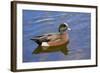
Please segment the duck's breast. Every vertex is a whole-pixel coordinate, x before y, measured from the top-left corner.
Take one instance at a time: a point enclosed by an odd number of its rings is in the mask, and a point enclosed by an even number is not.
[[[62,45],[69,41],[69,38],[67,33],[65,33],[58,36],[61,37],[54,41],[50,41],[47,43],[51,46],[57,46]]]

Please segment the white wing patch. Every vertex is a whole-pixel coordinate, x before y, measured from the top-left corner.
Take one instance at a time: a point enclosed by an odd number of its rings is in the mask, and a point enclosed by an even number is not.
[[[42,46],[51,46],[46,42],[42,42]]]

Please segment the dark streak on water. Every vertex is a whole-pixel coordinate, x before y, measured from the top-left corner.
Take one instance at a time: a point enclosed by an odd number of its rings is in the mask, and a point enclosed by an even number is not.
[[[90,35],[91,30],[90,32],[91,22],[90,24],[91,20],[91,15],[90,13],[74,12],[63,12],[47,11],[39,11],[27,10],[23,10],[23,62],[34,62],[47,61],[51,61],[68,60],[75,60],[90,59],[91,57],[91,45],[90,41],[91,42],[90,36],[91,34]],[[62,53],[58,51],[59,52],[42,53],[36,54],[32,53],[34,54],[31,53],[36,49],[38,45],[34,42],[30,40],[33,36],[41,35],[45,33],[58,32],[58,26],[62,23],[68,23],[70,27],[73,30],[68,32],[70,37],[69,49],[67,50],[69,50],[67,55],[65,55]]]

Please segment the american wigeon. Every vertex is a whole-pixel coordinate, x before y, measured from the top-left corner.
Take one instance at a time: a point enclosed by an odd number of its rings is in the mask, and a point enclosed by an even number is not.
[[[64,24],[60,24],[59,29],[58,28],[59,33],[52,33],[44,34],[40,36],[36,36],[31,39],[32,40],[34,41],[40,46],[46,47],[47,45],[47,47],[50,46],[48,47],[53,46],[59,46],[69,42],[69,37],[67,32],[65,31],[67,30],[71,30],[69,27],[67,23],[62,23]]]

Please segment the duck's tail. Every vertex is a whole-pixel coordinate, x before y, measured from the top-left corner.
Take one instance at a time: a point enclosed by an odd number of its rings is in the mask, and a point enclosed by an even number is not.
[[[34,41],[39,45],[43,44],[42,43],[39,39],[35,38],[30,39]]]

